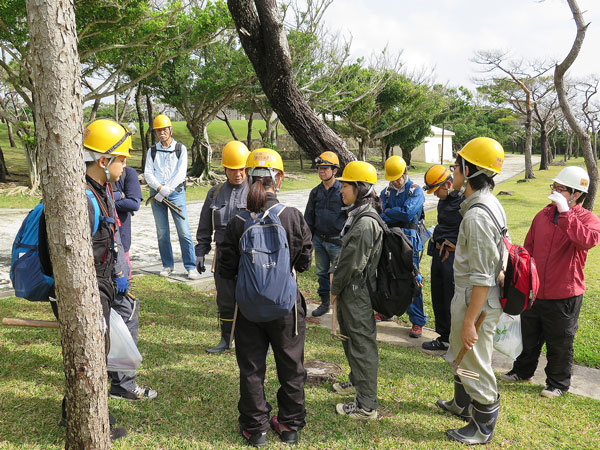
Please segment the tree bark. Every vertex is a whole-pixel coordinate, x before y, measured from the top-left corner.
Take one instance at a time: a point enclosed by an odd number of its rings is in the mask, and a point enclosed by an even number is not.
[[[525,180],[532,179],[536,178],[534,174],[532,162],[532,116],[533,114],[530,102],[530,93],[528,89],[525,90],[527,96],[526,103],[526,122],[525,124],[526,136],[524,152],[525,156]],[[540,166],[540,170],[542,170],[541,165]]]
[[[287,130],[303,150],[313,159],[324,151],[328,150],[338,154],[342,166],[356,158],[346,147],[345,142],[321,121],[304,99],[294,79],[290,54],[285,30],[275,0],[228,0],[228,6],[236,26],[242,45],[252,64],[263,89],[272,107]]]
[[[0,147],[0,182],[6,182],[6,178],[8,174],[8,172],[5,160],[1,146]]]
[[[252,150],[252,136],[253,118],[254,112],[255,111],[251,110],[248,121],[247,130],[247,137],[246,141],[247,143],[247,147],[251,152]]]
[[[590,185],[588,189],[588,193],[583,203],[585,208],[592,212],[598,187],[598,166],[593,154],[590,136],[579,124],[573,113],[572,109],[569,103],[564,83],[564,75],[576,59],[583,44],[588,24],[584,24],[584,19],[576,0],[566,0],[571,11],[577,27],[577,33],[573,44],[569,52],[563,61],[556,66],[554,74],[554,81],[561,108],[564,115],[571,128],[578,137],[581,144],[587,171],[590,177]]]
[[[541,123],[540,130],[540,145],[541,153],[540,170],[547,170],[549,166],[550,158],[549,160],[548,142],[545,127]]]
[[[238,141],[240,141],[239,140],[232,125],[231,124],[225,111],[225,110],[222,111],[223,115],[223,119],[216,117],[218,118],[226,123],[227,126],[232,136],[233,140]]]
[[[51,259],[54,271],[66,381],[67,417],[66,449],[110,449],[105,354],[104,327],[93,259],[86,197],[83,188],[84,184],[81,124],[83,120],[80,69],[73,3],[60,0],[26,0],[30,36],[31,70],[34,88],[37,145],[41,150],[42,186]]]
[[[100,99],[98,98],[96,99],[95,99],[91,110],[90,115],[88,122],[95,120],[100,103]]]
[[[7,127],[9,143],[11,148],[16,148],[15,140],[14,139],[12,123],[9,121],[7,121]]]
[[[150,134],[150,138],[148,138],[148,134],[146,136],[148,146],[156,144],[156,136],[153,130],[153,120],[154,118],[152,101],[150,95],[151,94],[146,94],[146,104],[148,120],[149,127],[147,133]]]
[[[136,111],[138,119],[139,133],[141,141],[142,159],[141,168],[143,172],[145,165],[148,147],[146,136],[144,129],[144,116],[142,108],[142,104],[141,100],[142,94],[142,85],[143,84],[139,83],[136,92],[135,97],[135,101]]]

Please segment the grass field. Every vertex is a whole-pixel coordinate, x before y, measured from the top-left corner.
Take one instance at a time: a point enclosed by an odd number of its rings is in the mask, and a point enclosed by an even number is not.
[[[130,436],[114,445],[114,449],[246,449],[237,431],[238,372],[234,354],[207,356],[203,350],[218,341],[214,292],[203,294],[183,284],[168,282],[154,275],[135,278],[134,290],[142,302],[139,346],[144,358],[138,378],[139,382],[157,389],[160,394],[156,400],[137,403],[108,400],[111,411],[130,432]],[[301,434],[299,449],[460,449],[464,446],[447,441],[444,429],[462,426],[462,422],[441,412],[434,404],[436,399],[452,397],[451,373],[443,358],[428,356],[415,349],[380,344],[379,390],[380,420],[360,424],[334,414],[335,402],[352,398],[335,396],[328,384],[306,388],[307,426]],[[64,386],[60,342],[57,330],[0,327],[0,449],[20,450],[59,449],[63,447],[64,430],[57,425]],[[555,399],[540,398],[540,386],[500,383],[501,411],[493,442],[485,449],[600,449],[600,402],[571,394]],[[589,252],[586,272],[587,288],[575,343],[575,358],[577,363],[600,368],[600,279],[596,269],[600,261],[600,250],[596,248]],[[513,196],[499,196],[509,217],[509,228],[514,241],[522,243],[532,218],[546,203],[549,180],[561,169],[553,166],[548,172],[536,172],[537,179],[529,183],[507,182],[495,190],[512,192]],[[331,339],[327,330],[308,324],[305,359],[321,359],[337,363],[347,372],[348,367],[339,341]],[[0,301],[0,316],[53,320],[49,306],[12,298]],[[317,299],[315,267],[299,277],[299,285],[309,301]],[[276,392],[278,385],[273,359],[270,355],[266,377],[266,395],[276,411]],[[434,325],[428,283],[424,287],[426,313],[430,316],[429,327]],[[269,432],[267,448],[288,448]],[[426,256],[420,265],[427,281],[429,261]],[[435,223],[435,213],[428,213],[427,223]]]

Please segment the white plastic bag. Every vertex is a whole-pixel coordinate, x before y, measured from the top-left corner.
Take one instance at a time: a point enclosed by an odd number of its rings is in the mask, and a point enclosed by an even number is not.
[[[521,324],[520,315],[515,316],[504,313],[502,313],[495,330],[494,341],[494,348],[508,357],[515,359],[519,356],[523,348],[522,341]]]
[[[142,361],[142,357],[138,350],[136,345],[128,329],[121,316],[115,310],[111,308],[110,317],[110,350],[107,359],[107,371],[120,372],[130,375],[134,374],[137,368]]]

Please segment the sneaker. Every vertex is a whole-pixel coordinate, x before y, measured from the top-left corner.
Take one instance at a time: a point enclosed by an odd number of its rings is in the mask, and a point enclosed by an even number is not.
[[[393,317],[389,317],[384,315],[380,313],[376,313],[374,316],[376,322],[382,322],[391,321]]]
[[[336,405],[336,410],[337,414],[344,415],[351,418],[359,420],[372,420],[377,418],[377,410],[369,410],[362,407],[356,403],[356,401],[351,402],[346,404],[340,403]]]
[[[312,316],[315,317],[319,317],[329,312],[330,307],[330,303],[325,304],[325,303],[320,304],[314,311],[313,309]]]
[[[547,386],[546,388],[542,390],[540,395],[543,397],[549,398],[553,398],[562,396],[564,393],[564,391],[556,387],[551,386]]]
[[[187,275],[188,279],[195,280],[199,279],[200,277],[200,275],[196,269],[195,268],[193,269],[188,270]]]
[[[285,443],[295,445],[298,441],[298,432],[290,429],[290,428],[283,424],[279,423],[276,415],[270,421],[270,425],[272,430],[279,435],[281,441]]]
[[[508,373],[500,375],[499,379],[506,382],[530,382],[532,378],[522,378],[516,373],[512,371],[508,372]]]
[[[163,267],[163,271],[162,269],[159,274],[161,277],[168,277],[173,271],[173,267]]]
[[[431,341],[425,342],[422,344],[422,348],[426,350],[435,351],[444,351],[448,349],[449,347],[449,343],[447,342],[441,341],[439,337],[436,339]]]
[[[420,338],[422,335],[422,326],[414,324],[413,324],[411,329],[409,333],[409,336],[413,338]]]
[[[242,429],[240,432],[241,436],[246,440],[246,445],[257,448],[260,447],[264,447],[266,444],[266,432],[259,432],[251,435],[248,431]]]
[[[337,382],[332,385],[333,390],[337,393],[342,395],[353,394],[356,392],[355,388],[351,382],[349,381],[345,381],[347,382]]]
[[[137,385],[134,391],[127,391],[123,393],[112,393],[111,391],[110,397],[116,399],[122,399],[132,401],[136,401],[144,399],[153,399],[157,397],[157,391],[149,388],[145,388]]]

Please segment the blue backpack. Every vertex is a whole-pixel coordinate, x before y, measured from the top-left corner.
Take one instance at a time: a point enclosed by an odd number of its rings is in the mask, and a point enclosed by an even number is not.
[[[266,322],[279,319],[287,315],[295,305],[298,293],[297,284],[291,270],[289,246],[286,233],[279,216],[286,206],[280,204],[276,204],[259,215],[245,211],[237,215],[245,222],[244,231],[239,241],[240,255],[238,274],[235,294],[237,304],[244,317],[253,322]]]
[[[44,204],[40,203],[26,216],[17,234],[13,243],[11,257],[10,276],[16,296],[32,301],[48,301],[53,291],[54,285],[53,277],[44,273],[39,254],[40,221],[44,211]],[[92,235],[97,232],[101,218],[99,204],[93,193],[87,188],[86,193],[94,208],[94,226]]]

